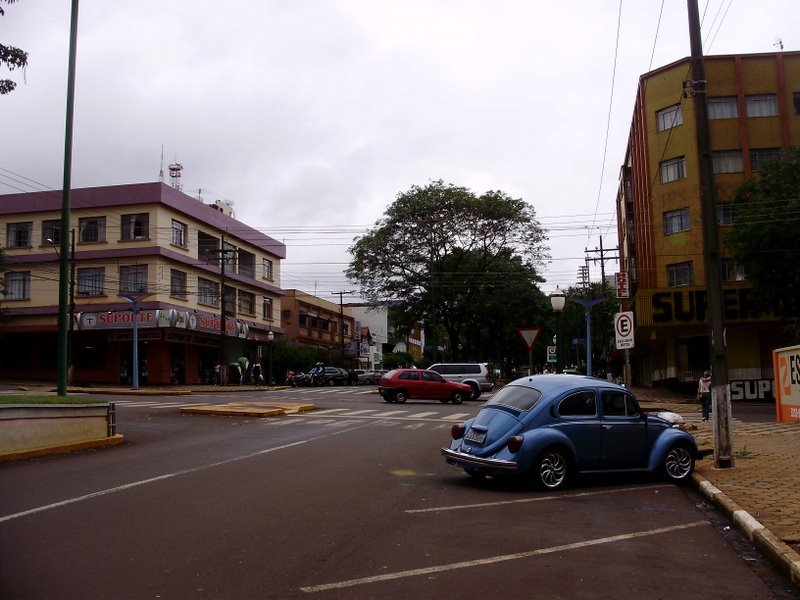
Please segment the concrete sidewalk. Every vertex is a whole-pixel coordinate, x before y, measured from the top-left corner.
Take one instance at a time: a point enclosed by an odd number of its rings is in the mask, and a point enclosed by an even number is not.
[[[732,408],[733,468],[716,469],[713,454],[713,421],[702,422],[698,403],[691,397],[659,388],[633,388],[633,392],[643,409],[648,412],[667,410],[681,415],[705,457],[697,461],[693,482],[700,492],[722,512],[780,569],[789,576],[794,584],[800,585],[800,473],[797,467],[800,456],[800,423],[747,423],[737,419],[735,403]],[[283,388],[247,385],[213,386],[184,386],[144,387],[136,391],[122,386],[108,386],[87,388],[69,387],[69,394],[101,393],[106,394],[165,396],[251,391],[264,393],[264,402],[224,403],[217,411],[200,408],[202,412],[221,414],[252,414],[256,410],[263,411],[269,407],[269,391]],[[56,392],[52,385],[24,384],[17,386],[18,393],[34,392],[45,393]],[[312,410],[314,405],[306,405],[297,410]],[[0,393],[13,393],[13,387]]]

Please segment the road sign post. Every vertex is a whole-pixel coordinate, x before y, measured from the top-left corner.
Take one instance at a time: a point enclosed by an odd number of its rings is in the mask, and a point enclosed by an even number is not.
[[[533,370],[533,365],[532,352],[536,339],[540,333],[542,328],[540,327],[527,327],[523,328],[518,328],[517,331],[522,338],[529,352],[529,373],[532,374]]]

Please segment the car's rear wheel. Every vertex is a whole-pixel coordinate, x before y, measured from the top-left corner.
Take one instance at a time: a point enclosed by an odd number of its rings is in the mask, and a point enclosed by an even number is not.
[[[407,394],[404,390],[400,390],[395,393],[394,397],[394,401],[398,403],[405,403],[407,399]]]
[[[472,394],[471,398],[476,399],[481,395],[481,391],[478,385],[474,383],[469,384],[472,389]]]
[[[539,456],[534,465],[532,473],[534,481],[537,485],[549,490],[555,490],[560,489],[566,486],[569,478],[570,463],[567,455],[563,449],[555,447],[544,450]]]
[[[450,398],[450,401],[455,404],[460,404],[464,401],[464,396],[463,392],[457,390],[452,393],[452,394]]]
[[[667,480],[676,483],[683,483],[687,481],[694,469],[695,459],[693,452],[687,445],[682,443],[677,444],[670,448],[666,455],[662,466],[664,475]]]

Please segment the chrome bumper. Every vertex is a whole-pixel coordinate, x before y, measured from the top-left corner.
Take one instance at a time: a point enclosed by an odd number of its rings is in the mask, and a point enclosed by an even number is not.
[[[463,466],[468,465],[487,469],[510,470],[516,470],[518,466],[516,462],[511,461],[480,457],[447,448],[442,448],[441,453],[446,459],[448,463]]]

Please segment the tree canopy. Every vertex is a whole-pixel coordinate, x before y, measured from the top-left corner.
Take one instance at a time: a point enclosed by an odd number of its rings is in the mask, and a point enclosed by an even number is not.
[[[27,67],[28,53],[18,48],[0,43],[0,64],[5,64],[11,72],[16,68],[22,68]],[[16,84],[13,80],[7,79],[0,79],[0,95],[9,93],[16,88]],[[0,4],[0,16],[4,16],[5,12]],[[16,0],[3,0],[8,4],[13,4]]]
[[[499,191],[491,191],[478,196],[468,189],[437,180],[424,187],[415,186],[399,195],[373,227],[364,235],[355,239],[350,251],[352,259],[346,273],[348,278],[359,285],[362,295],[372,301],[384,301],[398,304],[416,318],[445,328],[452,350],[458,347],[464,327],[469,326],[473,331],[481,328],[488,318],[487,307],[501,302],[506,309],[524,296],[514,285],[536,290],[536,284],[542,281],[538,271],[549,257],[546,234],[537,220],[533,206]]]
[[[797,322],[800,317],[800,246],[797,233],[800,229],[800,147],[790,147],[782,151],[779,159],[764,163],[760,176],[754,177],[737,188],[733,202],[734,227],[725,238],[725,243],[731,251],[737,263],[743,267],[747,278],[752,284],[752,299],[761,312],[778,314],[794,326],[794,337],[798,336]]]

